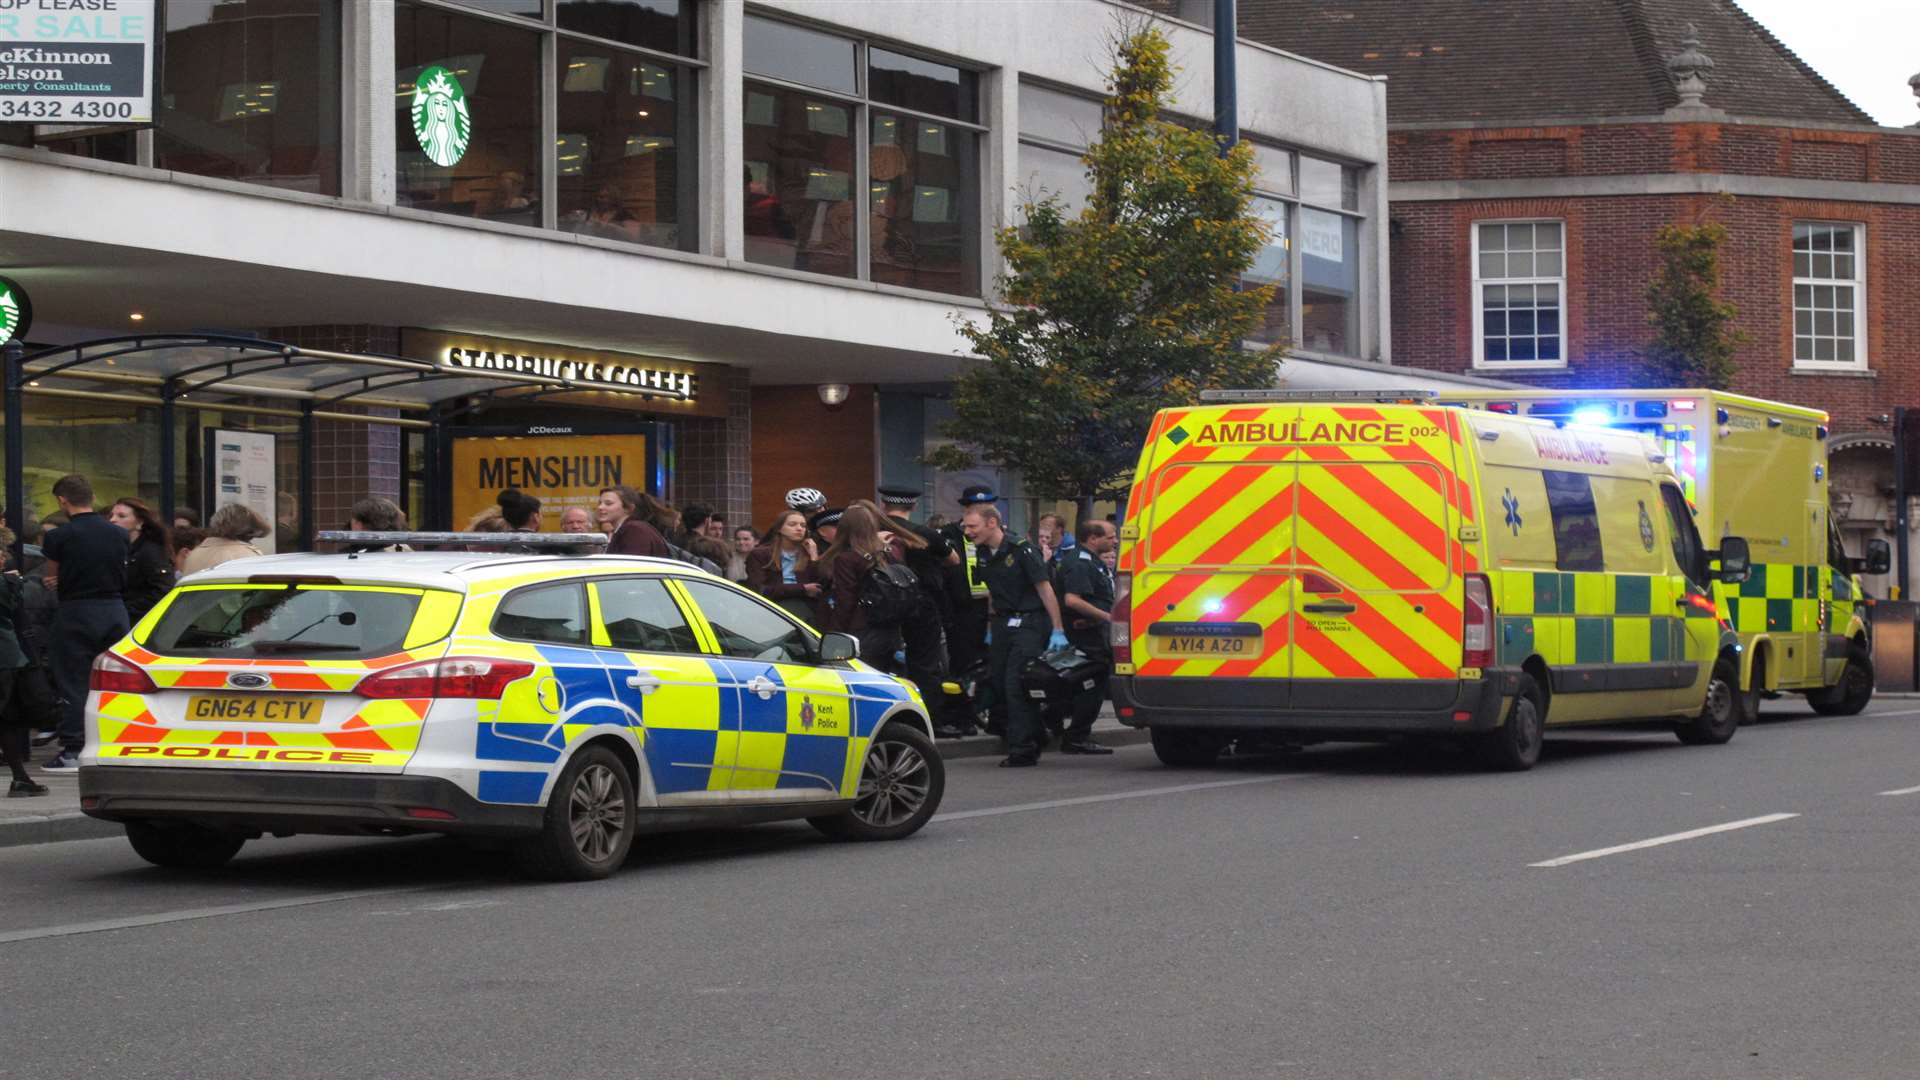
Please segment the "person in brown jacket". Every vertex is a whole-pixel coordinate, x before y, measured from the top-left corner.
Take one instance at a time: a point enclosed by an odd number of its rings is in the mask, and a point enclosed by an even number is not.
[[[606,549],[607,554],[648,556],[671,559],[672,555],[665,538],[659,530],[636,514],[642,503],[642,495],[630,486],[620,485],[604,489],[600,493],[597,511],[603,531],[609,535],[610,541]]]
[[[863,580],[877,566],[897,560],[894,552],[882,537],[880,516],[858,503],[844,511],[834,543],[822,557],[814,575],[826,586],[826,603],[821,626],[822,631],[850,633],[860,640],[860,659],[884,670],[895,669],[894,655],[901,645],[900,626],[870,626],[859,601]]]
[[[819,625],[817,603],[824,587],[814,579],[813,570],[819,553],[815,544],[808,536],[807,516],[800,511],[789,509],[778,515],[763,541],[746,556],[746,585],[809,625]]]

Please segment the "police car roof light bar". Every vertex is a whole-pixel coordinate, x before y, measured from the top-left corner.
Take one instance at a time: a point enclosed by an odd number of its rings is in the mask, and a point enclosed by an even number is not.
[[[560,534],[515,532],[455,532],[399,531],[325,530],[316,533],[316,540],[323,543],[364,544],[387,546],[399,544],[418,545],[460,545],[469,547],[492,546],[566,549],[584,546],[605,547],[611,540],[603,533]]]
[[[1267,389],[1263,390],[1202,390],[1199,398],[1204,402],[1314,401],[1352,401],[1397,402],[1409,400],[1430,400],[1439,397],[1439,391],[1427,389],[1332,390],[1296,390]]]

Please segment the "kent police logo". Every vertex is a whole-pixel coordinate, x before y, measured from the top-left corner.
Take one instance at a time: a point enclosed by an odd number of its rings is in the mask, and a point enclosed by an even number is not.
[[[799,715],[800,725],[804,731],[811,731],[815,721],[815,708],[811,699],[804,699]]]
[[[1650,553],[1654,550],[1656,541],[1652,520],[1644,501],[1638,503],[1639,513],[1639,528],[1644,549]]]
[[[417,76],[411,111],[411,119],[418,143],[428,158],[440,167],[451,167],[464,155],[470,143],[472,123],[464,90],[457,77],[443,67],[433,66],[425,69]]]

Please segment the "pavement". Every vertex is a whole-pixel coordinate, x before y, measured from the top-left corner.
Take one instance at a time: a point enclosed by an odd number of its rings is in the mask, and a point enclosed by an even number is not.
[[[0,847],[78,840],[123,835],[121,825],[88,817],[80,810],[75,772],[52,772],[30,767],[34,778],[51,789],[48,796],[29,798],[0,798]],[[1004,745],[998,737],[979,734],[961,739],[944,739],[937,741],[943,759],[951,760],[1004,755]],[[1147,741],[1147,731],[1119,725],[1109,705],[1094,725],[1095,741],[1114,747],[1138,744]],[[43,761],[51,757],[56,747],[49,746],[35,749],[34,760]]]

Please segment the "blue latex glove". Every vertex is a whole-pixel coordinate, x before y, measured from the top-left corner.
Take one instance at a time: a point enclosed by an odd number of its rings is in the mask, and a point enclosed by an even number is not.
[[[990,645],[992,641],[992,635],[991,626],[989,625],[986,630],[985,637],[986,643]]]
[[[1066,648],[1069,640],[1063,630],[1056,629],[1051,632],[1048,645],[1048,652]]]

